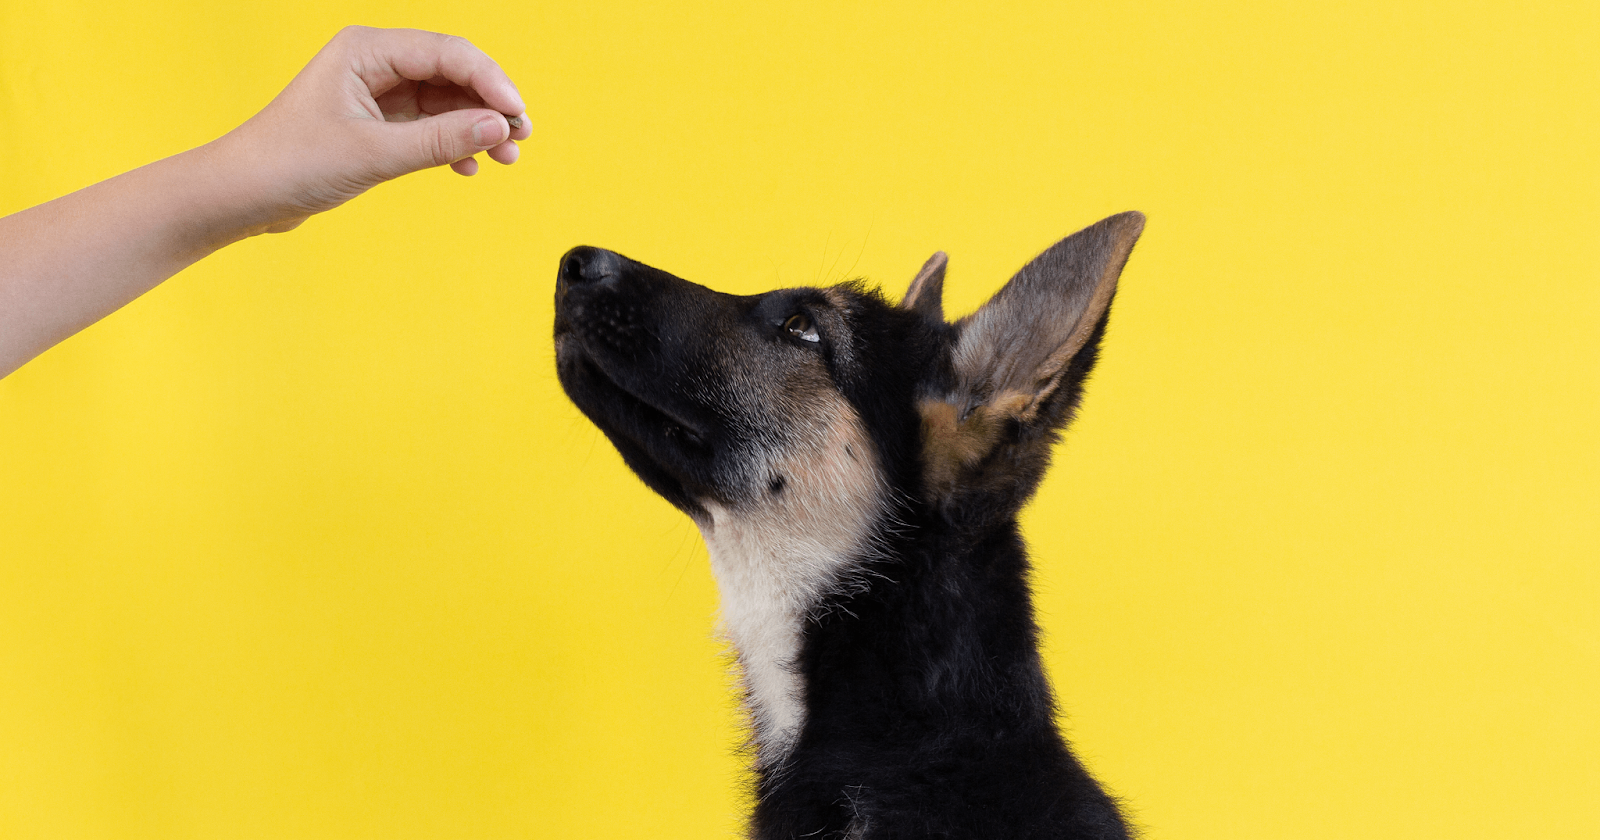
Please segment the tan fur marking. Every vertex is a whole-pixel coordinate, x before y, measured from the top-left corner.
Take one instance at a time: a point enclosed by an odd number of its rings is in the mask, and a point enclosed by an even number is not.
[[[923,399],[916,405],[922,420],[922,449],[925,485],[928,492],[936,498],[954,489],[964,471],[980,463],[993,449],[1007,420],[1015,419],[1024,422],[1032,419],[1036,404],[1033,395],[1015,390],[998,395],[992,402],[975,406],[964,420],[960,418],[957,404],[941,399]]]
[[[993,415],[999,417],[1010,417],[1025,421],[1031,420],[1036,407],[1038,395],[1034,393],[1019,391],[1007,391],[995,396],[985,408]]]
[[[770,766],[787,753],[804,723],[803,688],[795,668],[804,621],[823,595],[840,584],[850,562],[869,548],[870,530],[884,509],[886,490],[867,435],[852,407],[838,393],[827,390],[815,395],[797,437],[769,456],[770,476],[784,476],[784,489],[734,508],[709,505],[710,521],[699,524],[708,548],[720,595],[723,631],[737,653],[761,763]]]

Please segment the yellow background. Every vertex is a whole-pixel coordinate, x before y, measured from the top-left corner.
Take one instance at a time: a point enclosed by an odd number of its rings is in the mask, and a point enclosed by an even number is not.
[[[1138,208],[1151,220],[1128,268],[1084,413],[1027,516],[1051,671],[1081,753],[1152,838],[1595,838],[1600,826],[1600,4],[1577,3],[1076,4],[276,3],[0,1],[0,212],[15,211],[217,136],[255,112],[344,23],[421,26],[465,35],[499,59],[527,95],[536,131],[517,165],[465,179],[437,170],[387,185],[296,232],[233,245],[0,382],[0,838],[694,838],[731,836],[743,810],[736,710],[712,628],[716,599],[698,538],[686,520],[646,491],[558,391],[549,339],[555,261],[572,244],[600,244],[726,291],[868,277],[897,294],[931,251],[950,252],[949,311],[967,312],[1044,245],[1109,213]]]

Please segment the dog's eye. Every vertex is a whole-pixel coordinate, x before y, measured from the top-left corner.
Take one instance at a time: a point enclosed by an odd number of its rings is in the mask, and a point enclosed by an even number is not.
[[[804,314],[795,314],[788,318],[783,325],[788,332],[796,337],[809,342],[820,342],[820,337],[810,317]]]

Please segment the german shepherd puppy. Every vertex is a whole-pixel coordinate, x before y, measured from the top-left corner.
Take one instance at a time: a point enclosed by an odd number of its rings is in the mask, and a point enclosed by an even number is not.
[[[1104,331],[1118,277],[1144,225],[1144,216],[1131,212],[1108,218],[1044,250],[974,314],[947,323],[940,304],[946,257],[935,253],[897,306],[857,283],[738,296],[716,292],[608,251],[579,246],[561,258],[556,289],[555,343],[559,378],[571,399],[601,429],[644,483],[690,517],[704,536],[719,591],[724,630],[737,656],[753,731],[756,801],[749,832],[753,838],[1127,838],[1128,830],[1115,805],[1073,756],[1056,726],[1057,708],[1040,660],[1018,513],[1047,468],[1053,442],[1074,414]]]

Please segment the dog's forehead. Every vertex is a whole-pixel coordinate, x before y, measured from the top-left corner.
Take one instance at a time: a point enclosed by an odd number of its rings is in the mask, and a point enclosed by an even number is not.
[[[824,363],[831,356],[837,364],[839,353],[851,354],[858,312],[868,303],[870,296],[847,286],[835,287],[787,287],[734,300],[743,300],[750,317],[731,320],[710,313],[704,321],[686,326],[690,338],[711,340],[716,346],[717,359],[729,362],[751,361],[763,367],[780,363],[790,367]],[[798,315],[809,319],[820,334],[819,340],[811,345],[791,341],[782,333],[790,318]],[[774,352],[760,353],[763,342],[751,342],[751,329],[766,340],[765,345]]]
[[[821,289],[822,296],[833,306],[841,310],[846,310],[856,303],[859,293],[853,293],[845,287],[835,286]]]

